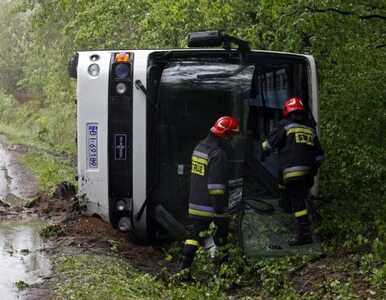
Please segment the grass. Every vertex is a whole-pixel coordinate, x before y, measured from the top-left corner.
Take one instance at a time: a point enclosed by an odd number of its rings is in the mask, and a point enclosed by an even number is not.
[[[69,299],[163,299],[162,295],[164,288],[163,284],[152,276],[148,274],[141,273],[136,270],[124,259],[116,257],[90,255],[69,256],[62,260],[57,268],[57,272],[63,274],[68,278],[63,282],[61,282],[56,290],[57,293]]]
[[[27,129],[19,129],[14,126],[0,123],[0,129],[1,139],[10,144],[15,144],[27,146],[28,152],[20,155],[23,162],[37,177],[41,189],[47,196],[52,196],[55,190],[57,185],[63,182],[67,182],[76,185],[75,179],[76,169],[75,163],[71,161],[70,157],[76,152],[76,143],[68,145],[58,145],[54,147],[50,144],[40,141],[32,136]]]
[[[29,284],[21,280],[19,282],[18,280],[15,284],[16,288],[20,291],[25,289],[29,287]]]
[[[202,282],[191,282],[187,283],[179,281],[178,277],[174,278],[172,274],[168,274],[164,279],[157,278],[150,274],[141,272],[135,269],[126,259],[114,256],[88,255],[62,257],[55,271],[65,277],[57,286],[55,291],[61,299],[76,299],[89,300],[107,299],[111,300],[126,299],[193,299],[197,300],[202,299],[232,299],[232,297],[218,291],[214,291]]]
[[[57,236],[64,233],[64,228],[59,225],[48,225],[40,231],[40,236],[46,239],[56,236]]]
[[[66,153],[70,155],[76,153],[76,144],[72,143],[68,144],[68,143],[54,145],[51,143],[40,140],[33,135],[30,129],[23,129],[19,128],[15,125],[8,125],[0,122],[0,134],[5,141],[10,144],[18,144],[23,145],[40,150],[41,151],[49,152]]]
[[[75,175],[76,171],[74,166],[70,165],[61,159],[59,158],[35,151],[32,151],[25,154],[22,159],[26,166],[30,168],[35,174],[39,182],[39,186],[40,186],[43,192],[49,196],[52,196],[55,191],[57,185],[63,182],[67,182],[75,185]]]
[[[311,291],[300,293],[289,283],[287,278],[288,274],[286,270],[277,270],[275,262],[264,260],[251,260],[250,263],[261,265],[255,271],[255,279],[248,284],[238,288],[226,288],[221,291],[216,289],[215,282],[220,282],[219,272],[214,272],[204,280],[198,280],[191,282],[180,281],[180,277],[170,274],[166,277],[156,277],[136,270],[126,259],[114,256],[88,255],[62,257],[56,270],[64,279],[57,286],[55,291],[60,299],[113,299],[196,299],[286,299],[306,299],[312,300],[321,299],[325,295],[329,299],[359,299],[365,294],[357,295],[353,290],[353,277],[346,278],[342,272],[339,276],[315,282]],[[375,296],[379,295],[374,291]],[[285,259],[281,259],[283,264]]]

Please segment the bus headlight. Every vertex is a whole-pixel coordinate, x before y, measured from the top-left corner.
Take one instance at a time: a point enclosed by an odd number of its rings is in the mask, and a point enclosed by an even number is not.
[[[100,72],[100,68],[98,64],[91,64],[88,69],[88,73],[93,77],[95,77],[99,76]]]
[[[115,68],[115,75],[119,78],[124,78],[128,77],[130,69],[128,65],[126,64],[117,64]]]
[[[116,86],[116,91],[118,94],[122,94],[126,93],[127,89],[127,85],[126,84],[121,82],[122,83],[118,83]]]
[[[128,231],[132,229],[132,225],[131,221],[129,217],[122,217],[119,221],[118,225],[118,229],[123,232],[124,232]]]
[[[123,200],[118,200],[116,203],[116,210],[119,211],[124,211],[126,208],[126,202]]]

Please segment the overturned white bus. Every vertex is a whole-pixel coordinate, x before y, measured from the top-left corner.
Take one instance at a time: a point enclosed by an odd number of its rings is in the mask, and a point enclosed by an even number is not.
[[[249,50],[248,43],[217,31],[194,33],[189,35],[189,49],[78,51],[69,64],[69,75],[77,80],[77,126],[79,195],[85,195],[88,215],[97,215],[121,230],[134,230],[138,238],[148,240],[167,232],[178,238],[183,236],[187,221],[189,185],[192,150],[199,140],[205,137],[214,121],[222,115],[231,115],[241,122],[244,134],[235,144],[231,165],[232,173],[230,206],[235,207],[243,197],[271,199],[277,198],[278,157],[273,155],[261,162],[259,144],[280,119],[283,102],[290,96],[297,96],[303,100],[311,120],[318,122],[318,104],[315,62],[312,56],[288,53]],[[235,50],[230,45],[237,45]]]

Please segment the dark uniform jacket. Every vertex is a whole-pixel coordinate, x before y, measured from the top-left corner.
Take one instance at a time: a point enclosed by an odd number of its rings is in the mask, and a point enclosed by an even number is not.
[[[216,217],[222,217],[224,212],[228,206],[228,159],[225,151],[221,144],[222,142],[220,138],[211,133],[207,137],[196,146],[192,155],[192,161],[191,180],[189,206],[189,216],[193,218],[206,219]]]
[[[324,160],[324,155],[317,135],[315,129],[292,119],[283,119],[278,124],[275,130],[272,131],[262,145],[263,151],[278,151],[282,170],[283,181],[286,182],[293,180],[299,179],[306,176],[315,176],[317,169]]]

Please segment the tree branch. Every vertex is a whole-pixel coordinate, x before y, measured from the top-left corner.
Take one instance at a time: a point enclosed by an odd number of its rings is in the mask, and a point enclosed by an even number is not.
[[[378,15],[368,15],[364,16],[359,16],[359,19],[377,19],[375,18],[386,20],[386,16]]]
[[[379,19],[386,20],[386,16],[382,15],[373,14],[369,15],[358,15],[354,13],[341,10],[334,8],[321,9],[317,9],[309,7],[306,8],[306,9],[312,12],[317,13],[323,13],[332,12],[347,16],[355,16],[359,18],[360,19]]]

